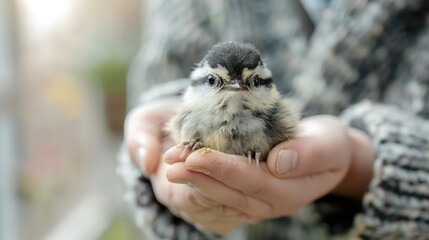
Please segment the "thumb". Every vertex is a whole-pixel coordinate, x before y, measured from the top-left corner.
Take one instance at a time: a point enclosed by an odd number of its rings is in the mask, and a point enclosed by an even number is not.
[[[159,137],[150,132],[146,131],[143,129],[137,132],[126,138],[125,142],[129,153],[131,158],[135,164],[139,167],[141,171],[145,176],[149,176],[155,172],[157,168],[158,164],[158,159],[160,158],[161,150],[161,144],[159,140]]]
[[[124,132],[125,132],[124,141],[133,162],[141,169],[142,173],[148,176],[155,172],[158,165],[162,147],[161,142],[163,125],[166,120],[162,113],[154,109],[153,106],[147,106],[143,105],[136,108],[129,113],[125,121]]]
[[[125,143],[132,159],[136,165],[140,167],[141,171],[147,176],[153,174],[157,169],[163,149],[167,143],[165,138],[163,129],[166,123],[174,114],[177,108],[180,103],[177,99],[169,98],[146,104],[137,107],[129,113],[125,121]]]
[[[320,117],[313,117],[303,121],[299,127],[301,135],[291,140],[279,144],[271,150],[267,159],[267,165],[269,170],[274,176],[282,178],[296,177],[328,171],[346,170],[350,161],[351,155],[347,135],[343,134],[344,126],[339,121],[332,117],[322,116]]]

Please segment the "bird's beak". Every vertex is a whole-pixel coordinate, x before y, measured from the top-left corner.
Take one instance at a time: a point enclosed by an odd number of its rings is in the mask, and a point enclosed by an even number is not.
[[[240,80],[234,80],[230,82],[226,84],[224,84],[223,88],[222,86],[222,90],[233,91],[243,91],[247,90],[247,87],[245,85],[244,86]]]

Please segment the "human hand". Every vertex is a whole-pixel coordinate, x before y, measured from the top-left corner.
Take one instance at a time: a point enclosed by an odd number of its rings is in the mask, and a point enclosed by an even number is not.
[[[125,129],[125,144],[133,161],[142,171],[146,176],[150,176],[154,192],[158,200],[174,214],[189,222],[194,224],[203,231],[212,232],[223,235],[229,232],[242,222],[242,215],[235,210],[224,206],[203,196],[190,186],[168,182],[166,178],[166,171],[169,166],[160,160],[161,153],[175,144],[163,131],[166,122],[172,117],[179,106],[177,99],[166,99],[159,101],[139,106],[129,113],[126,120]]]
[[[208,198],[203,195],[189,184],[183,184],[173,183],[167,180],[166,175],[170,166],[164,162],[161,162],[156,172],[150,177],[155,195],[158,201],[168,208],[170,212],[196,227],[200,230],[206,232],[215,233],[221,235],[226,235],[246,220],[240,212]]]
[[[170,138],[164,132],[165,125],[174,114],[179,107],[180,100],[174,99],[163,99],[158,101],[138,106],[129,113],[128,114],[125,121],[124,139],[125,145],[132,160],[141,170],[146,176],[149,176],[155,172],[160,161],[163,150],[174,146],[174,144]]]
[[[225,154],[214,150],[208,151],[204,149],[189,154],[184,162],[179,157],[184,148],[177,147],[170,149],[164,156],[165,161],[171,165],[166,177],[171,181],[190,185],[203,196],[211,200],[241,212],[249,221],[256,221],[290,215],[294,213],[309,203],[332,191],[341,194],[355,193],[366,187],[371,175],[372,160],[375,154],[364,135],[346,127],[335,118],[327,116],[319,116],[303,120],[299,127],[299,137],[282,143],[272,149],[266,162],[261,163],[260,169],[248,164],[246,158],[240,156]],[[358,173],[363,173],[359,176],[362,181],[358,184],[346,182]]]
[[[350,161],[350,165],[344,177],[332,191],[332,193],[349,197],[361,200],[368,187],[370,181],[372,177],[372,168],[376,153],[372,145],[371,139],[362,131],[345,126],[335,117],[324,115],[320,115],[303,120],[301,127],[302,132],[299,138],[279,144],[270,152],[270,156],[267,161],[268,167],[272,174],[281,178],[287,178],[296,176],[307,173],[311,173],[318,169],[313,167],[318,164],[323,164],[323,161],[333,161],[338,163],[342,161]],[[297,164],[277,157],[280,150],[290,148],[294,149],[300,157],[301,167],[296,171],[292,171]],[[337,132],[349,141],[341,142],[337,142],[331,135]],[[344,157],[350,153],[350,158]],[[304,155],[300,152],[308,152]],[[285,171],[289,168],[290,171]]]

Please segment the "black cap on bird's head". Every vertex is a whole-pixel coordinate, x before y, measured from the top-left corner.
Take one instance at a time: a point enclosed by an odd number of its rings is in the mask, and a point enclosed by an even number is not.
[[[237,79],[241,77],[243,69],[253,69],[262,63],[259,51],[251,44],[247,43],[234,42],[225,42],[216,44],[207,54],[203,59],[211,66],[209,67],[215,68],[219,65],[227,69],[230,77],[233,79]]]
[[[212,47],[198,65],[191,76],[194,85],[198,85],[202,83],[215,88],[219,88],[220,90],[237,91],[249,90],[249,88],[263,85],[267,87],[271,86],[271,72],[266,67],[261,58],[260,53],[252,44],[231,41],[219,43]]]

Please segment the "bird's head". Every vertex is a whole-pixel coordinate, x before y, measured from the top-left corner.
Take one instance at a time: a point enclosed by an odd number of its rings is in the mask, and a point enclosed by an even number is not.
[[[261,100],[272,95],[276,97],[279,95],[273,83],[271,72],[263,61],[259,52],[252,44],[237,42],[224,42],[215,45],[204,57],[191,74],[191,96],[203,98],[245,98],[250,101],[257,100]]]

